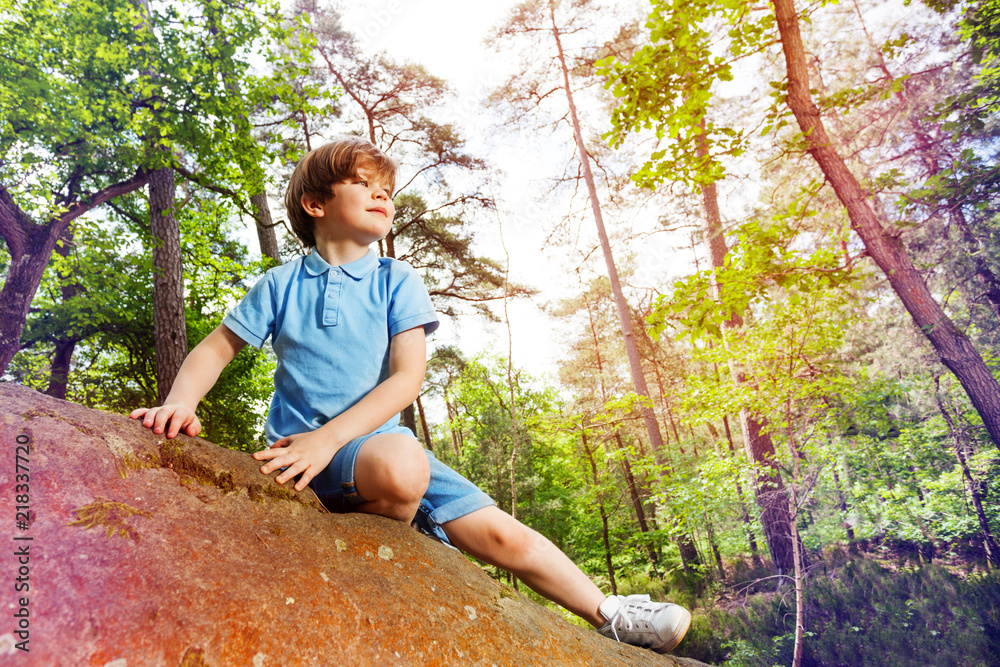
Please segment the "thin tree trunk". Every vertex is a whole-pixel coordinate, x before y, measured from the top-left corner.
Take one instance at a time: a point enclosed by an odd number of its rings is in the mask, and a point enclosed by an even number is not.
[[[149,186],[151,228],[153,239],[154,288],[153,292],[154,328],[158,400],[160,404],[164,403],[188,350],[184,303],[184,290],[179,227],[173,212],[175,201],[175,178],[173,169],[168,167],[156,170],[151,174]]]
[[[758,547],[749,512],[747,507],[742,488],[742,483],[736,478],[735,483],[742,524],[746,533],[751,553],[752,562],[759,567],[763,564],[759,554]],[[726,436],[730,452],[735,454],[735,448],[729,423],[728,416],[724,415],[723,420]]]
[[[767,428],[767,420],[741,407],[740,419],[744,440],[744,446],[750,461],[756,465],[755,484],[755,498],[762,511],[761,522],[775,569],[778,574],[789,574],[794,568],[794,553],[787,502],[782,497],[785,491],[779,469],[776,462],[776,452]],[[705,235],[713,268],[720,269],[725,265],[725,258],[729,250],[724,238],[716,186],[714,182],[702,186],[702,199],[706,217]],[[743,325],[742,313],[731,312],[723,324],[723,344],[728,350],[731,333]],[[739,367],[739,362],[730,356],[729,366],[733,384],[738,387],[747,383],[746,376]],[[699,158],[708,158],[708,149],[702,132],[697,150]]]
[[[73,352],[78,341],[75,337],[65,334],[55,340],[55,348],[53,356],[50,362],[50,375],[49,384],[45,393],[58,399],[65,400]],[[79,287],[73,275],[64,277],[60,290],[63,303],[67,303],[79,293]],[[55,251],[65,259],[69,256],[73,235],[73,227],[69,226],[61,238],[61,244],[57,245]]]
[[[676,424],[670,404],[668,402],[667,409],[667,414],[670,425],[675,438],[675,441],[679,444],[681,440],[679,436],[678,430]]]
[[[635,334],[605,227],[594,178],[590,166],[590,158],[585,146],[569,79],[569,72],[562,46],[560,32],[555,22],[554,9],[550,2],[550,12],[553,33],[563,76],[564,90],[568,103],[570,119],[572,124],[579,157],[590,200],[600,242],[608,273],[614,301],[619,319],[633,382],[637,394],[644,398],[649,399],[649,393],[639,355]],[[658,424],[651,408],[646,406],[642,410],[647,433],[656,456],[660,460],[662,456],[663,441]]]
[[[652,531],[647,520],[642,499],[639,492],[639,487],[633,475],[630,462],[620,433],[616,427],[613,434],[617,448],[621,453],[622,467],[635,515],[641,532],[645,534]],[[604,366],[592,308],[589,303],[587,309],[590,328],[598,374],[601,393],[601,400],[606,403],[608,399],[604,378]],[[659,555],[653,544],[647,542],[646,550],[655,571],[659,570]],[[607,444],[605,440],[605,447],[607,450]]]
[[[251,195],[250,200],[253,209],[260,249],[262,255],[270,258],[277,264],[281,264],[281,259],[275,228],[269,208],[266,192],[262,189],[261,192]]]
[[[865,245],[867,252],[885,274],[889,282],[918,327],[931,343],[942,363],[955,374],[984,423],[994,443],[1000,446],[1000,386],[971,342],[954,324],[935,300],[922,277],[913,264],[898,233],[886,230],[874,212],[866,194],[834,147],[824,127],[820,113],[811,98],[806,57],[793,0],[772,0],[782,43],[787,70],[788,88],[787,102],[795,117],[807,143],[808,151],[817,162],[841,202],[846,208],[853,228]]]
[[[429,451],[433,451],[433,445],[428,426],[425,413],[420,396],[418,396],[416,400],[416,405],[424,438],[424,445]]]
[[[852,544],[855,540],[855,534],[851,525],[846,519],[846,515],[848,510],[839,475],[834,467],[832,471],[835,489],[838,497],[838,506],[840,510],[845,516],[843,524],[845,528],[848,538]]]
[[[805,624],[805,602],[804,568],[800,548],[794,548],[793,556],[796,610],[792,667],[801,667]],[[786,404],[786,417],[788,440],[788,446],[793,462],[793,476],[787,496],[790,519],[790,533],[793,544],[800,545],[797,527],[797,519],[798,509],[797,502],[796,485],[800,477],[800,469],[798,451],[795,443],[790,400]]]
[[[706,526],[710,548],[711,548],[721,579],[724,581],[726,577],[723,561],[715,537],[714,528],[712,523],[706,516]]]
[[[654,360],[653,367],[656,380],[660,395],[660,402],[663,409],[663,413],[670,416],[672,413],[669,400],[668,400],[659,367]],[[669,437],[669,430],[667,436],[664,440],[666,444],[670,444]],[[677,439],[678,444],[681,442]]]
[[[603,496],[599,490],[600,486],[596,463],[592,450],[588,446],[586,431],[586,425],[581,430],[581,441],[591,467],[592,477],[602,521],[602,536],[604,547],[605,562],[612,594],[617,596],[617,587],[610,543],[609,520],[605,507]]]
[[[639,492],[639,487],[634,477],[628,457],[619,432],[615,429],[614,436],[617,447],[621,453],[622,466],[632,504],[641,533],[648,534],[652,531],[647,519],[642,498]],[[646,542],[645,550],[655,573],[659,571],[659,555],[653,543]]]
[[[963,435],[956,426],[949,412],[945,407],[940,395],[936,391],[935,396],[938,407],[947,424],[952,436],[954,451],[962,470],[965,485],[972,499],[980,529],[987,558],[994,568],[1000,568],[1000,549],[990,529],[983,505],[983,493],[981,493],[981,485],[974,479],[968,466],[964,450]]]
[[[459,440],[459,437],[454,427],[453,422],[456,415],[447,393],[447,388],[445,388],[444,393],[445,402],[449,423],[449,427],[456,459],[460,457],[461,451]]]

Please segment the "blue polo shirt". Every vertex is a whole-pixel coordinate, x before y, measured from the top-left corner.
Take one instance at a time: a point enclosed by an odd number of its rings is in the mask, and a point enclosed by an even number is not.
[[[342,266],[331,266],[314,249],[313,253],[269,270],[225,318],[223,324],[248,343],[260,349],[270,336],[277,359],[273,396],[264,430],[269,444],[285,436],[315,430],[358,402],[388,376],[389,342],[393,335],[421,325],[428,335],[440,324],[423,282],[414,269],[404,262],[376,256],[373,250],[360,259]],[[398,424],[398,414],[377,430]]]

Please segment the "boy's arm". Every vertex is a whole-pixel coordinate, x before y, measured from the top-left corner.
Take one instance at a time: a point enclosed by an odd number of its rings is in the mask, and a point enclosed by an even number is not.
[[[270,449],[252,454],[259,460],[270,460],[260,470],[265,474],[287,467],[275,480],[282,484],[302,472],[302,476],[295,486],[296,491],[304,490],[312,478],[326,467],[340,448],[355,438],[373,431],[413,402],[419,394],[426,370],[426,342],[423,326],[418,327],[393,335],[390,344],[388,377],[356,404],[315,431],[289,436],[276,441]]]
[[[159,434],[166,430],[166,438],[172,438],[182,431],[188,435],[195,436],[201,432],[201,425],[195,413],[198,403],[214,385],[225,366],[235,358],[246,342],[221,323],[187,355],[163,405],[152,409],[142,408],[134,410],[129,416],[134,419],[143,418],[142,425]]]

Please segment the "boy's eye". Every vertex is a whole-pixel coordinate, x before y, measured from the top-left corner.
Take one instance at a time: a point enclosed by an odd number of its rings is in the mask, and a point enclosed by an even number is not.
[[[368,181],[363,179],[359,179],[355,182],[364,186],[364,187],[368,187]]]

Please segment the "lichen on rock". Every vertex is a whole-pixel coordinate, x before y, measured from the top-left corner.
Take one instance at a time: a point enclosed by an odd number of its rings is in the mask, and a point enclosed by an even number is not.
[[[107,535],[109,539],[117,533],[122,539],[131,539],[137,542],[141,539],[138,531],[126,523],[128,518],[135,515],[149,517],[153,515],[149,512],[136,509],[124,503],[111,501],[99,497],[93,502],[73,511],[78,519],[67,524],[69,526],[80,526],[86,529],[97,527],[104,527],[107,531]]]

